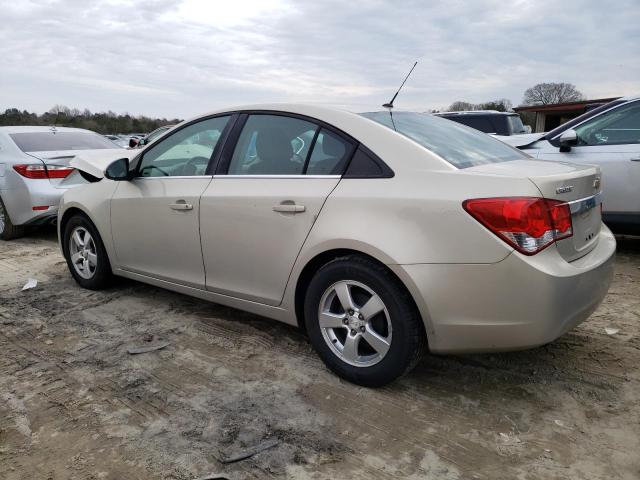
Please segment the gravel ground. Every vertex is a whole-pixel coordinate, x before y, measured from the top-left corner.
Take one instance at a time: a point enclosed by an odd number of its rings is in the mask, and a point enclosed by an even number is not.
[[[640,479],[640,239],[620,239],[614,284],[603,304],[588,321],[550,345],[519,353],[447,357],[427,356],[411,374],[384,389],[370,390],[345,383],[327,371],[298,330],[269,320],[126,280],[104,292],[84,291],[74,283],[59,252],[54,233],[50,231],[0,245],[0,479],[194,479],[208,476],[232,479],[298,478],[303,479],[587,479]],[[126,353],[129,347],[151,345],[170,341],[165,349],[138,355]],[[264,450],[244,460],[226,463],[261,446]],[[36,289],[20,291],[29,277],[39,280]]]

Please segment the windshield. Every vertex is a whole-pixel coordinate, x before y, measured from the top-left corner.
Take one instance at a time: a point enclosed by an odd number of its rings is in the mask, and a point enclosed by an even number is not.
[[[458,168],[466,168],[485,164],[524,159],[528,158],[526,155],[482,132],[454,122],[428,114],[409,112],[397,112],[392,114],[385,111],[360,114],[363,116],[392,129],[415,141],[438,155],[451,164]]]
[[[69,150],[112,149],[120,147],[103,136],[90,132],[51,132],[36,132],[14,133],[9,135],[18,147],[24,152],[58,151]]]
[[[521,119],[518,115],[507,115],[510,130],[511,134],[522,134],[526,133],[524,125]]]
[[[148,135],[145,140],[147,144],[150,143],[158,137],[166,132],[166,131],[172,127],[173,126],[164,126],[155,130]]]

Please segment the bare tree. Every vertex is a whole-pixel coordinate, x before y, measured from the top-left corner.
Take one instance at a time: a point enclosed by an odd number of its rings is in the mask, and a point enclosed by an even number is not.
[[[560,103],[583,100],[585,98],[583,94],[576,89],[575,85],[568,83],[540,83],[526,90],[524,94],[523,103],[526,105],[543,105]]]
[[[462,111],[489,110],[495,110],[503,112],[510,111],[512,107],[511,101],[505,98],[504,98],[477,104],[464,101],[457,101],[452,103],[445,111],[455,112]]]
[[[448,107],[447,111],[454,111],[452,112],[461,111],[466,111],[475,110],[477,109],[475,105],[469,102],[463,101],[457,101],[453,103]]]

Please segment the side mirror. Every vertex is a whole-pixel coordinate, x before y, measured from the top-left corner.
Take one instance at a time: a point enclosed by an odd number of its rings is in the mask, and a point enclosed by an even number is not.
[[[141,147],[147,144],[148,142],[146,138],[142,138],[138,140],[137,146],[140,147]]]
[[[139,142],[139,140],[135,138],[130,138],[129,143],[129,147],[131,148],[135,148],[138,146]]]
[[[560,152],[571,152],[571,147],[577,145],[577,132],[573,129],[567,129],[559,138]]]
[[[121,158],[111,163],[104,172],[105,178],[116,181],[123,181],[130,180],[131,177],[129,171],[129,158]]]

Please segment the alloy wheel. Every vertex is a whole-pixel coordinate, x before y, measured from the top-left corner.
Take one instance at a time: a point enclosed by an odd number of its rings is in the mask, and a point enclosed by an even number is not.
[[[85,279],[90,279],[95,275],[98,259],[96,246],[94,240],[88,230],[83,227],[77,227],[72,232],[69,244],[69,251],[71,262],[77,274]]]
[[[318,315],[320,330],[325,341],[333,353],[344,362],[357,367],[368,367],[376,364],[384,358],[389,350],[392,338],[392,326],[389,314],[385,305],[380,297],[370,288],[362,283],[351,280],[337,282],[330,286],[321,297]]]

